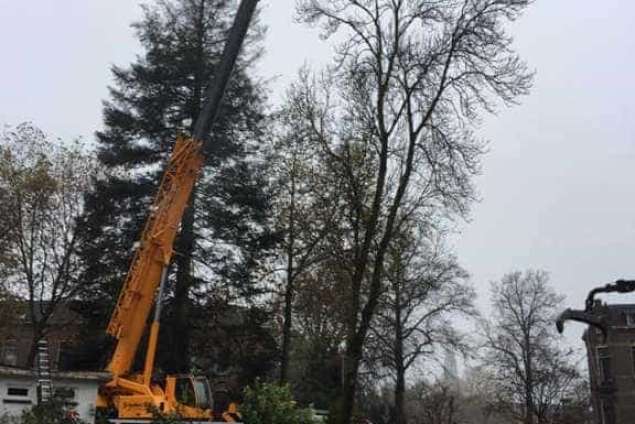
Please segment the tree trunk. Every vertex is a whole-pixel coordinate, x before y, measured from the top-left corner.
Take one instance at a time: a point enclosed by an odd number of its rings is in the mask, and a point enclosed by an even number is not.
[[[38,351],[38,343],[44,335],[44,325],[37,323],[33,323],[33,333],[31,345],[25,366],[28,368],[33,368],[36,366],[35,361]]]
[[[375,268],[373,272],[370,290],[366,303],[361,310],[361,316],[358,320],[358,315],[361,293],[361,288],[367,266],[367,262],[370,255],[370,243],[364,247],[361,258],[366,258],[358,262],[357,269],[352,279],[353,297],[349,320],[349,328],[347,338],[347,366],[345,374],[345,383],[343,388],[341,417],[340,424],[350,424],[352,419],[355,406],[356,385],[359,366],[363,352],[363,348],[371,323],[373,315],[379,299],[380,279],[383,272],[383,258],[387,247],[385,243],[388,238],[384,236],[376,257],[374,261]],[[375,227],[370,233],[375,234]]]
[[[173,305],[174,313],[172,324],[172,344],[168,361],[168,371],[176,373],[188,372],[190,368],[190,331],[188,319],[189,315],[189,294],[193,284],[192,277],[192,259],[195,241],[194,229],[196,196],[196,183],[191,194],[188,206],[184,213],[181,224],[181,231],[176,243],[175,262],[177,266]],[[193,126],[200,114],[203,90],[203,63],[205,28],[204,20],[206,7],[206,0],[201,0],[198,9],[198,19],[193,29],[197,34],[198,62],[194,76],[191,104],[191,111],[192,126],[189,131],[192,135],[194,130]]]
[[[341,406],[337,423],[340,424],[349,424],[352,422],[354,407],[355,409],[355,399],[358,369],[361,355],[354,352],[358,350],[361,354],[361,345],[359,348],[347,349],[344,364],[344,381],[341,399]]]
[[[447,424],[452,424],[455,422],[454,419],[455,408],[454,403],[454,398],[455,397],[451,396],[448,402],[448,415]]]
[[[526,352],[525,353],[525,368],[526,373],[525,388],[525,401],[526,405],[525,424],[534,424],[534,414],[535,416],[533,397],[533,370],[531,354],[530,353],[532,347],[528,332],[524,335]]]
[[[395,399],[395,413],[394,422],[397,424],[407,424],[404,408],[405,380],[405,374],[406,370],[404,365],[403,350],[403,333],[401,311],[400,282],[394,284],[395,298],[394,308],[395,318],[395,342],[394,349],[396,372]],[[397,277],[400,278],[399,272]]]
[[[288,379],[289,358],[291,342],[292,316],[293,290],[291,277],[289,275],[285,294],[284,319],[282,337],[282,344],[281,361],[280,374],[279,383],[286,383]],[[292,268],[290,264],[288,268]]]
[[[282,338],[281,366],[280,373],[280,383],[286,383],[288,376],[289,356],[291,340],[292,320],[292,312],[294,292],[294,272],[295,224],[295,175],[291,175],[291,185],[290,194],[288,234],[287,255],[287,281],[285,293],[284,314],[284,318]]]
[[[179,238],[175,255],[175,262],[177,266],[175,287],[174,292],[172,329],[172,344],[167,366],[169,372],[178,373],[190,371],[190,351],[189,304],[189,295],[192,285],[192,257],[194,249],[194,234],[195,196],[193,191],[189,206],[184,214]]]
[[[405,387],[405,373],[403,367],[399,367],[397,371],[397,378],[396,382],[394,396],[395,394],[395,416],[394,420],[395,424],[407,424],[407,420],[404,407]]]

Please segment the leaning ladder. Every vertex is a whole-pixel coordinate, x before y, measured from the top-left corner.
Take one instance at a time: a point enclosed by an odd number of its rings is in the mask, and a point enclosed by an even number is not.
[[[38,342],[38,357],[37,361],[38,365],[38,383],[40,390],[40,402],[45,403],[50,401],[52,397],[52,392],[53,390],[50,370],[49,347],[46,339],[40,339]]]

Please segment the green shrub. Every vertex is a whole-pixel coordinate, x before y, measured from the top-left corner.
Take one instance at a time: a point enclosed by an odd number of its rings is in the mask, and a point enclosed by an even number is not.
[[[23,424],[79,424],[84,423],[77,418],[73,418],[64,404],[63,400],[56,399],[52,401],[44,404],[37,405],[30,409],[23,412],[20,420],[14,421]]]
[[[151,408],[151,413],[152,411],[153,416],[152,420],[150,424],[178,424],[184,422],[183,418],[178,414],[162,414],[159,410],[155,408]]]
[[[289,386],[256,382],[253,386],[245,389],[244,394],[244,400],[240,407],[240,411],[244,424],[313,424],[311,410],[298,408],[297,404],[293,399]]]
[[[0,415],[0,424],[20,424],[20,419],[16,417],[13,417],[5,413],[5,414]]]

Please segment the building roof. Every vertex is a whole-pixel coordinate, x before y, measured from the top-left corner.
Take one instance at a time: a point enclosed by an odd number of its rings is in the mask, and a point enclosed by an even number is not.
[[[607,304],[606,306],[610,309],[618,310],[622,310],[632,312],[630,311],[635,312],[635,304]]]
[[[52,372],[51,377],[54,381],[57,379],[91,381],[107,381],[112,378],[109,372],[102,371],[98,372],[92,371],[65,371],[63,372]],[[37,378],[37,372],[31,369],[17,367],[5,366],[0,365],[0,377],[4,376],[33,378]]]

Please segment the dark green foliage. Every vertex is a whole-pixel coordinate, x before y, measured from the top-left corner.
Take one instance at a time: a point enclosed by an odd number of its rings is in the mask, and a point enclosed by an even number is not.
[[[299,409],[291,394],[291,391],[288,385],[281,385],[264,383],[257,381],[254,385],[245,389],[243,402],[240,406],[240,410],[244,424],[308,424],[312,423],[312,414],[309,409]]]
[[[175,413],[171,414],[163,414],[155,408],[151,408],[152,416],[153,414],[152,420],[149,424],[179,424],[185,421],[180,415]]]
[[[222,381],[227,384],[231,399],[237,399],[242,388],[253,382],[256,378],[270,375],[278,356],[277,344],[272,330],[268,326],[269,315],[268,311],[255,307],[248,308],[229,305],[220,302],[202,307],[198,307],[192,310],[192,350],[198,354],[192,360],[192,364],[214,380]]]
[[[164,416],[158,415],[160,416],[157,416],[152,419],[151,424],[179,424],[183,423],[183,421],[180,417],[176,416]]]
[[[19,421],[14,419],[14,423],[27,424],[82,424],[83,422],[74,416],[73,412],[68,410],[65,406],[63,400],[59,399],[43,404],[37,405],[28,410],[24,411]]]
[[[341,365],[342,359],[337,351],[330,350],[304,339],[295,339],[295,346],[292,359],[295,362],[292,367],[291,379],[297,399],[304,404],[312,404],[319,409],[328,409],[340,393],[341,383]]]
[[[88,266],[84,280],[92,283],[87,298],[101,305],[98,315],[92,311],[95,327],[104,327],[128,268],[134,243],[138,238],[163,171],[163,167],[178,134],[189,134],[202,105],[204,92],[219,60],[227,31],[233,17],[235,2],[224,0],[165,0],[144,7],[144,16],[134,27],[143,48],[142,54],[128,67],[113,67],[114,84],[110,89],[110,99],[104,103],[104,130],[98,133],[98,157],[106,175],[97,184],[96,194],[87,198],[89,228],[84,237],[84,258]],[[269,210],[264,173],[256,160],[263,116],[263,97],[260,88],[248,77],[248,54],[254,56],[258,35],[252,32],[247,51],[239,60],[226,94],[218,119],[211,130],[210,141],[204,148],[206,162],[189,207],[186,211],[176,243],[168,290],[169,313],[165,317],[158,360],[165,369],[172,371],[188,371],[190,363],[191,312],[194,303],[203,304],[222,287],[224,301],[253,294],[255,287],[251,282],[251,271],[272,240],[265,226]]]

